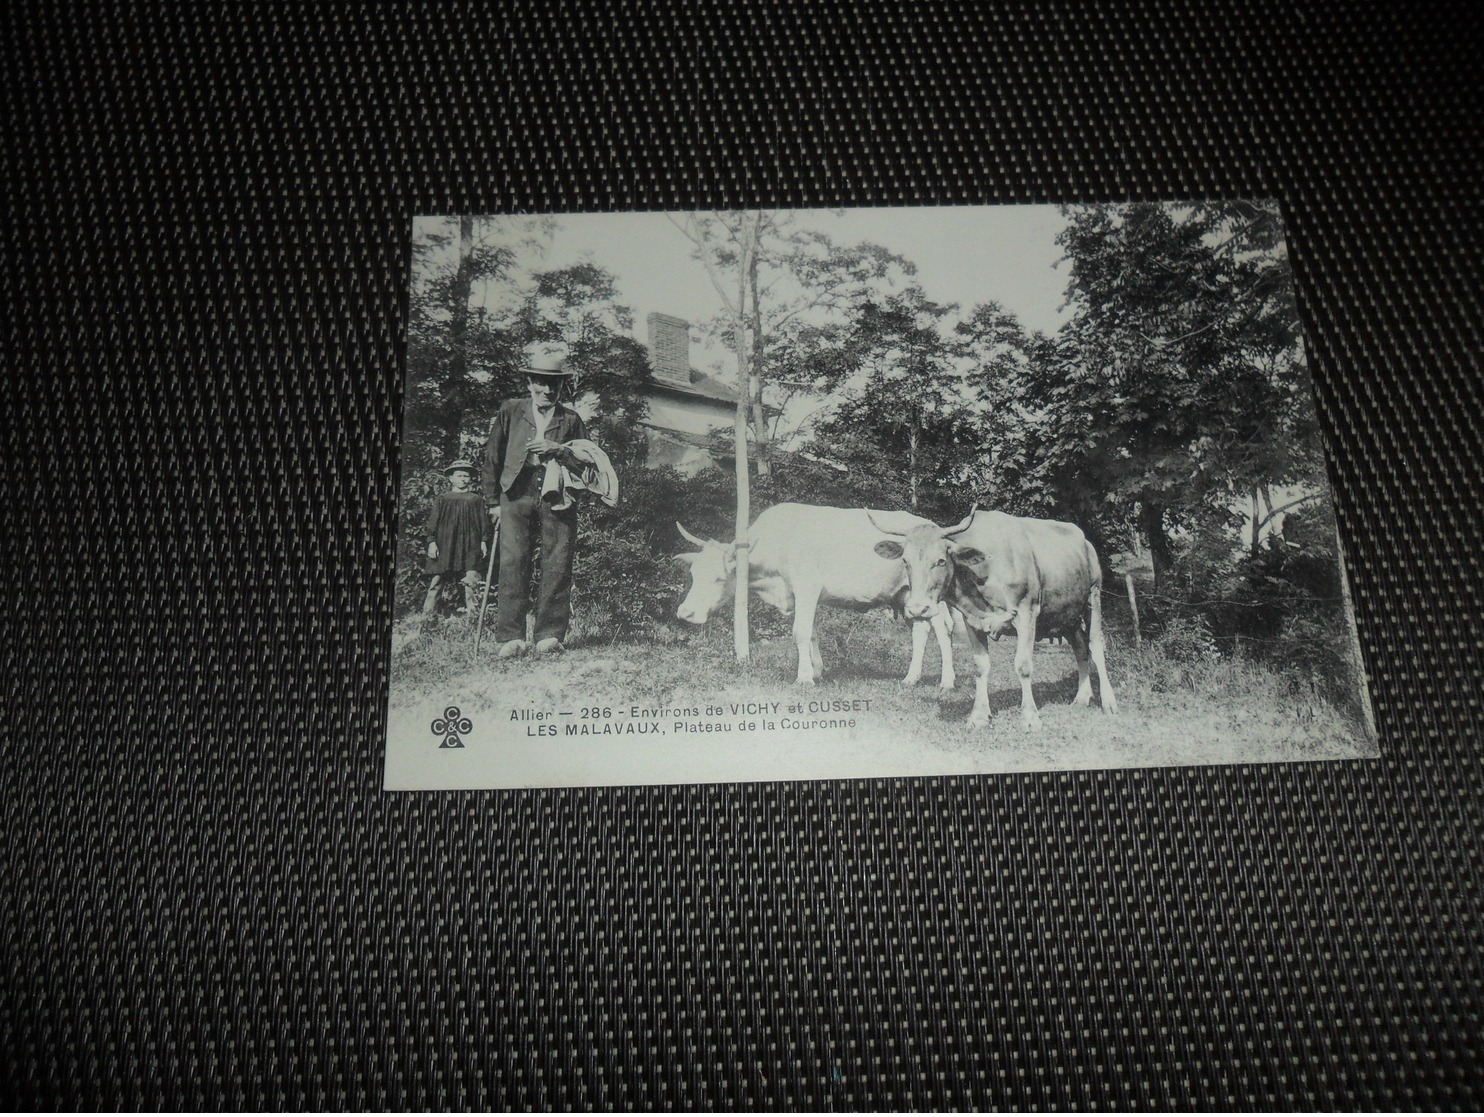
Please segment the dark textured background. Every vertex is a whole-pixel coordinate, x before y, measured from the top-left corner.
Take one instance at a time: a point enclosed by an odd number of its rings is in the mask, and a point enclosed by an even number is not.
[[[1479,755],[1480,21],[1462,4],[1166,3],[1133,7],[828,7],[445,5],[344,17],[297,6],[155,9],[136,4],[11,6],[5,14],[4,192],[4,718],[0,762],[0,1095],[19,1106],[1465,1107],[1483,1102]],[[791,785],[427,795],[381,793],[408,219],[417,212],[959,203],[1257,194],[1284,200],[1385,756],[1378,762]]]

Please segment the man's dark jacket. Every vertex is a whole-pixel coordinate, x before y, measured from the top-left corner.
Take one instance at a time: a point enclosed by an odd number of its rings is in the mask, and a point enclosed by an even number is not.
[[[526,461],[526,444],[535,436],[534,405],[529,397],[505,400],[501,405],[492,423],[481,461],[481,486],[487,505],[498,504],[501,493],[508,491],[514,483]],[[552,442],[563,443],[587,437],[582,417],[570,408],[557,404],[548,424],[545,437]]]

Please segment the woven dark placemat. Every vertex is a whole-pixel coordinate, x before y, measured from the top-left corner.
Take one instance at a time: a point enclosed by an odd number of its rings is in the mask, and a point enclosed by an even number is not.
[[[1461,1107],[1481,1104],[1479,649],[1480,21],[1466,6],[1171,3],[990,11],[971,5],[451,6],[341,15],[302,6],[27,5],[6,11],[4,293],[4,729],[0,769],[0,1100],[24,1107]],[[815,784],[428,795],[380,793],[409,221],[418,212],[951,203],[1254,195],[1284,200],[1384,754],[1373,762]]]

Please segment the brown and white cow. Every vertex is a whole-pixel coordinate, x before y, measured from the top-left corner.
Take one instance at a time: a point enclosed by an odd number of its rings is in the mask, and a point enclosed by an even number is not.
[[[907,593],[907,573],[900,562],[881,558],[874,549],[880,535],[871,518],[902,532],[918,527],[936,528],[928,521],[905,512],[883,512],[783,503],[764,510],[749,529],[749,589],[764,602],[793,617],[793,631],[799,651],[797,683],[812,686],[824,668],[814,628],[817,605],[823,604],[860,611],[888,604],[899,610]],[[702,625],[723,601],[730,602],[735,592],[736,546],[696,537],[677,522],[681,535],[702,550],[676,556],[691,568],[691,588],[676,612],[680,620]],[[939,688],[951,689],[955,682],[951,644],[951,622],[946,606],[923,609],[913,616],[912,659],[902,685],[915,685],[921,677],[928,630],[936,634],[942,662]]]
[[[1079,686],[1073,704],[1087,705],[1093,696],[1088,659],[1097,667],[1102,711],[1111,715],[1118,706],[1105,666],[1101,611],[1101,569],[1097,554],[1080,529],[1071,524],[975,510],[955,527],[915,526],[904,531],[894,525],[876,524],[888,538],[877,541],[876,554],[903,562],[909,586],[904,608],[908,618],[929,616],[946,602],[963,616],[978,670],[974,703],[968,719],[970,725],[985,725],[989,719],[987,637],[998,638],[1013,629],[1018,637],[1015,665],[1022,687],[1022,723],[1027,730],[1039,728],[1040,719],[1032,692],[1033,650],[1037,636],[1065,635],[1072,643],[1078,666]]]

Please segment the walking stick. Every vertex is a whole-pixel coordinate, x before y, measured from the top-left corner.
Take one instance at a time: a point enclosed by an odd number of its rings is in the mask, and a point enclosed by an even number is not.
[[[496,520],[494,525],[493,538],[490,545],[489,561],[476,628],[476,641],[474,649],[474,657],[477,662],[482,636],[482,627],[488,603],[490,585],[492,581],[500,535],[500,521]]]

